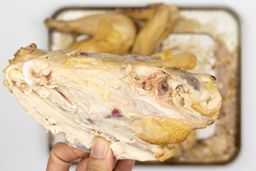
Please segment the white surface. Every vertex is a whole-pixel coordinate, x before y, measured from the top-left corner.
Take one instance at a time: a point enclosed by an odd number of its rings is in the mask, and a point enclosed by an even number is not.
[[[256,107],[255,109],[256,101],[256,66],[256,33],[255,35],[256,25],[255,19],[256,13],[256,6],[253,1],[245,0],[242,1],[236,0],[203,0],[199,1],[191,0],[187,1],[175,0],[170,1],[182,5],[190,5],[194,6],[201,5],[222,5],[230,7],[239,13],[242,23],[243,44],[242,53],[242,139],[242,146],[240,154],[234,162],[228,165],[222,166],[192,166],[188,167],[180,166],[150,166],[148,167],[136,166],[134,171],[151,171],[155,170],[160,171],[165,171],[170,170],[181,171],[190,170],[188,171],[220,170],[235,171],[242,170],[249,171],[256,170],[256,161],[255,157],[256,153]],[[32,42],[36,42],[40,48],[47,48],[47,31],[43,24],[43,20],[51,15],[57,9],[64,6],[73,5],[106,5],[110,6],[117,5],[133,5],[137,3],[142,5],[154,1],[136,0],[122,1],[118,0],[104,1],[99,1],[95,0],[90,2],[83,0],[64,0],[60,1],[46,0],[37,1],[29,0],[10,0],[1,2],[0,9],[0,19],[1,23],[0,32],[0,50],[1,54],[0,63],[0,71],[6,65],[9,58],[20,46],[24,46]],[[0,102],[1,107],[0,118],[0,170],[3,171],[21,170],[22,171],[45,170],[45,166],[47,161],[47,152],[46,135],[42,129],[31,119],[25,113],[17,103],[13,97],[1,83],[0,88]],[[3,75],[1,71],[0,78],[2,82]]]

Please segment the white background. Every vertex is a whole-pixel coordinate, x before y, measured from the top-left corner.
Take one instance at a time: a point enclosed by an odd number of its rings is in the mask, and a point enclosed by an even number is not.
[[[43,24],[43,20],[52,15],[52,13],[63,6],[76,5],[91,6],[140,5],[144,5],[150,2],[171,2],[180,5],[190,6],[207,5],[218,5],[230,7],[238,13],[240,17],[242,25],[242,147],[240,153],[233,163],[223,166],[191,166],[187,167],[183,166],[146,167],[136,166],[134,170],[139,171],[150,170],[168,170],[183,171],[187,170],[192,171],[230,170],[234,171],[241,170],[249,171],[256,170],[256,89],[256,18],[256,6],[253,0],[205,0],[197,1],[193,0],[185,1],[177,0],[169,1],[123,0],[114,0],[108,1],[98,0],[43,0],[39,1],[33,0],[10,0],[2,1],[0,7],[0,71],[7,65],[8,60],[19,47],[27,45],[32,42],[36,42],[40,48],[47,48],[47,31]],[[13,97],[2,84],[0,86],[0,171],[26,171],[45,170],[48,154],[46,134],[44,130],[27,115],[24,112]],[[2,71],[0,75],[1,83],[4,78]]]

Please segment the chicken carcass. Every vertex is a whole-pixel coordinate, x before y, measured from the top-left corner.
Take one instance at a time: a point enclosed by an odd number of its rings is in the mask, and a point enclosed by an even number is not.
[[[4,83],[17,99],[30,116],[54,134],[63,134],[69,144],[80,149],[90,149],[94,136],[101,136],[108,140],[113,153],[117,159],[133,159],[142,161],[155,160],[164,160],[174,155],[174,146],[186,139],[193,130],[206,127],[216,120],[221,104],[221,97],[216,87],[214,77],[206,74],[194,74],[184,71],[170,68],[171,64],[166,61],[155,56],[146,57],[131,55],[124,56],[90,53],[79,51],[58,51],[48,52],[38,49],[34,43],[29,46],[20,49],[10,61],[10,65],[6,67]]]

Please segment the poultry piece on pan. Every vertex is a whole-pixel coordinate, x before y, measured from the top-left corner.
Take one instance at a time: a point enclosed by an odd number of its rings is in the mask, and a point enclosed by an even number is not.
[[[10,64],[5,70],[5,84],[10,90],[28,113],[38,122],[54,134],[63,134],[72,146],[82,149],[90,149],[94,136],[101,136],[110,141],[110,146],[117,159],[154,160],[164,160],[174,155],[174,145],[185,140],[193,130],[206,127],[216,120],[221,104],[221,97],[216,87],[214,77],[206,74],[194,74],[181,70],[169,68],[166,60],[152,56],[146,57],[131,55],[124,56],[90,53],[79,51],[59,51],[47,52],[37,49],[35,43],[20,49],[15,55],[14,59],[10,60]]]
[[[45,22],[46,26],[61,32],[71,33],[75,35],[85,34],[90,36],[89,38],[75,42],[68,48],[74,50],[79,49],[84,51],[109,53],[118,54],[127,54],[130,52],[139,55],[149,55],[153,53],[159,45],[161,41],[165,39],[171,32],[178,18],[178,10],[176,6],[163,4],[153,4],[145,9],[120,9],[115,12],[88,16],[73,20],[67,21],[52,19],[47,19]],[[139,30],[137,36],[136,34],[135,23],[139,22],[144,22],[143,26]]]
[[[52,19],[47,19],[45,22],[46,26],[61,32],[64,32],[76,34],[76,35],[83,34],[90,36],[88,39],[81,40],[73,43],[69,48],[73,50],[78,49],[85,51],[92,52],[112,53],[117,54],[126,54],[130,49],[134,41],[136,35],[136,31],[134,23],[130,18],[126,16],[121,14],[111,13],[101,14],[88,16],[78,19],[69,21],[65,21]]]
[[[121,9],[116,11],[123,14],[124,14],[130,17],[136,22],[140,21],[144,21],[145,22],[141,29],[139,31],[138,35],[137,35],[131,52],[134,54],[145,55],[149,55],[153,53],[159,45],[161,41],[165,39],[168,35],[169,36],[178,18],[178,9],[177,7],[173,5],[159,4],[153,4],[148,7],[149,8],[143,9]]]

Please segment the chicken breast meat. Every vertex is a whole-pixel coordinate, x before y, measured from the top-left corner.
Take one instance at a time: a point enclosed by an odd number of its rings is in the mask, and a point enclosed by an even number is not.
[[[101,136],[108,140],[116,159],[133,159],[141,161],[156,160],[164,160],[174,155],[174,145],[186,139],[193,130],[206,127],[216,120],[221,103],[221,97],[216,87],[214,76],[203,74],[194,74],[177,69],[169,68],[171,64],[158,57],[145,57],[132,55],[120,56],[105,54],[88,53],[79,51],[58,51],[48,52],[38,49],[34,43],[29,46],[20,49],[10,61],[10,65],[5,70],[5,78],[4,83],[10,90],[30,116],[54,134],[63,134],[69,144],[83,150],[90,149],[94,136]]]

